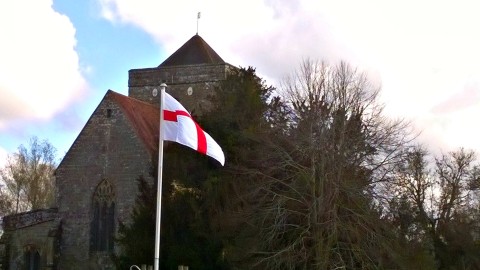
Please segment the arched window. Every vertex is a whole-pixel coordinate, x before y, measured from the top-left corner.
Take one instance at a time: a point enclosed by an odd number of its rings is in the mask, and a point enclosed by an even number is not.
[[[105,178],[97,187],[94,193],[92,202],[93,218],[91,224],[90,247],[90,251],[104,251],[113,252],[114,240],[114,217],[115,201],[114,203],[115,196],[114,189],[110,182]]]
[[[24,250],[24,256],[26,268],[24,269],[31,270],[39,270],[40,268],[40,255],[37,249],[36,249],[32,246],[28,245],[30,246],[26,246]]]

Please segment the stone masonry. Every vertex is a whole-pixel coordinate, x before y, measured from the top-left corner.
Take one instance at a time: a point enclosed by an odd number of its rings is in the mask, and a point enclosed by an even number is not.
[[[2,236],[2,240],[9,243],[5,251],[4,255],[7,259],[8,263],[6,266],[10,269],[26,269],[24,255],[30,249],[38,251],[41,264],[41,269],[54,269],[59,252],[58,245],[58,237],[60,226],[60,220],[56,208],[31,211],[8,216],[4,220],[4,233]]]
[[[208,98],[213,92],[215,86],[221,81],[225,80],[229,71],[235,67],[227,63],[219,64],[207,64],[187,65],[170,67],[164,67],[141,69],[133,69],[129,71],[129,96],[141,100],[154,104],[159,104],[159,94],[155,97],[151,94],[154,88],[160,89],[160,84],[167,83],[167,91],[178,100],[193,114],[199,115],[202,111],[207,110],[211,105],[207,102]]]
[[[57,269],[109,269],[105,267],[99,268],[99,264],[105,266],[105,257],[100,254],[93,254],[89,251],[90,225],[93,216],[92,209],[92,198],[96,187],[104,178],[112,183],[115,189],[115,220],[128,220],[134,204],[137,193],[137,179],[141,174],[148,179],[151,169],[151,155],[132,128],[119,105],[108,98],[104,98],[93,114],[56,171],[58,195],[57,199],[59,216],[62,220],[62,235],[61,239],[62,255]]]

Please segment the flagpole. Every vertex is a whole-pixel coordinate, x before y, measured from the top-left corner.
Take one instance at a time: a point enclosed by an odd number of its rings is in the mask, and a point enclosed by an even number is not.
[[[164,82],[160,86],[160,104],[159,139],[159,153],[158,157],[157,194],[156,219],[155,244],[154,270],[159,270],[160,241],[161,216],[161,209],[162,187],[162,182],[163,160],[163,148],[164,142],[163,137],[163,125],[164,119],[163,114],[164,102],[164,98],[165,90],[167,86]]]

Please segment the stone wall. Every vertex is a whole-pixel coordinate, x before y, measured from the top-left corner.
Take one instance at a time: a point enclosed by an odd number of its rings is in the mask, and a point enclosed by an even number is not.
[[[109,269],[108,255],[90,253],[90,224],[93,218],[92,207],[92,197],[97,186],[103,179],[107,179],[115,188],[115,221],[128,221],[134,205],[138,189],[136,179],[141,175],[145,176],[147,180],[154,181],[150,176],[151,166],[151,155],[132,128],[118,104],[108,98],[104,98],[91,117],[63,160],[56,172],[57,200],[59,215],[62,219],[62,225],[61,258],[59,262],[59,269]],[[118,252],[118,248],[114,249]]]
[[[4,233],[2,236],[2,241],[5,245],[7,262],[4,269],[24,269],[26,266],[25,253],[30,250],[34,252],[38,252],[40,261],[40,269],[55,269],[57,260],[60,220],[58,216],[57,209],[42,209],[8,216],[4,217]]]
[[[138,99],[157,105],[159,104],[159,94],[155,97],[151,94],[154,88],[160,90],[159,86],[163,81],[168,86],[167,91],[184,105],[193,114],[201,114],[201,112],[209,108],[210,104],[207,102],[208,98],[213,92],[215,85],[221,81],[225,80],[228,72],[236,67],[229,64],[201,64],[199,65],[188,65],[173,67],[147,68],[145,69],[133,69],[129,71],[129,96]]]

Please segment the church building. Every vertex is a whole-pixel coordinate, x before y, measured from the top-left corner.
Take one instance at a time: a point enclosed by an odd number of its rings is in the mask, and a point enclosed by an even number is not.
[[[137,194],[137,177],[142,176],[150,182],[154,181],[151,175],[152,161],[157,159],[158,151],[159,121],[159,96],[152,95],[152,91],[163,83],[168,85],[167,91],[184,105],[191,113],[200,114],[211,106],[206,99],[213,94],[214,86],[225,79],[229,71],[236,68],[226,62],[197,34],[188,41],[156,68],[133,69],[129,71],[128,96],[108,90],[55,171],[56,185],[56,208],[35,210],[3,217],[4,232],[0,244],[3,248],[3,267],[10,270],[23,269],[33,270],[42,269],[82,270],[89,269],[115,269],[109,255],[120,252],[114,241],[119,221],[128,221],[132,212]]]

